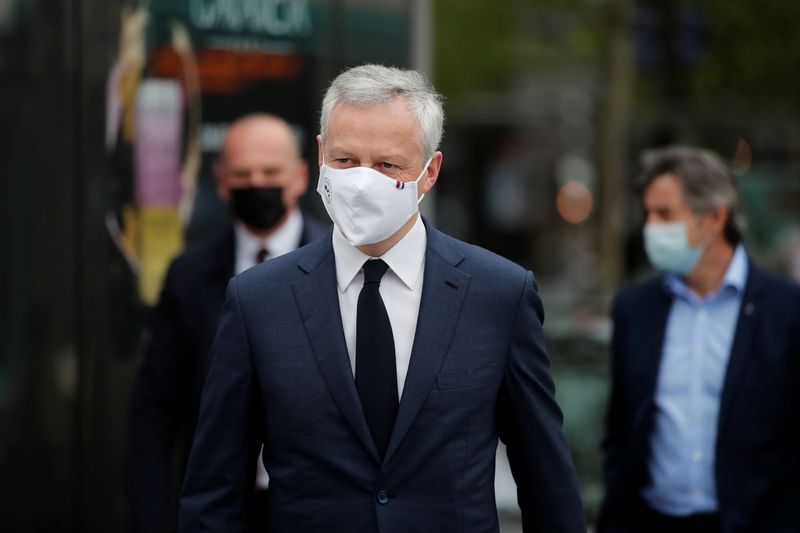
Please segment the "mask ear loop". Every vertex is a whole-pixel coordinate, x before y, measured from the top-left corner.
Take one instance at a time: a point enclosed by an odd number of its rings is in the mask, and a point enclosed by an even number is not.
[[[432,160],[433,156],[431,156],[427,161],[423,167],[423,169],[419,176],[415,181],[415,185],[418,185],[419,182],[423,177],[426,173],[429,166]],[[417,204],[419,205],[424,198],[426,194],[424,192],[418,199]]]

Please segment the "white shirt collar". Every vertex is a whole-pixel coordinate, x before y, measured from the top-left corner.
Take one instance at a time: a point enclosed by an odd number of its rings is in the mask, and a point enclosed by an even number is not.
[[[408,233],[386,253],[380,257],[398,277],[410,290],[414,290],[420,276],[427,246],[427,235],[421,217],[417,215],[417,220]],[[332,241],[335,259],[337,282],[340,291],[344,292],[362,268],[364,264],[370,257],[348,242],[336,226],[333,232]]]
[[[251,264],[245,268],[253,265],[257,254],[263,247],[268,250],[269,258],[273,258],[295,250],[299,245],[302,236],[303,220],[301,212],[297,209],[293,209],[289,213],[286,221],[267,238],[263,239],[254,235],[240,222],[235,222],[236,250],[237,257],[244,258],[250,258]]]
[[[735,250],[734,255],[723,279],[723,286],[732,286],[741,294],[744,292],[748,273],[748,259],[743,245],[739,244]]]

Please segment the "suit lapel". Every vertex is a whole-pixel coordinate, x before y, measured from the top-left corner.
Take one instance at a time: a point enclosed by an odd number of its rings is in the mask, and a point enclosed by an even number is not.
[[[330,237],[314,244],[318,249],[319,253],[297,265],[307,274],[304,279],[292,285],[297,305],[305,328],[306,334],[317,361],[320,370],[332,396],[344,417],[375,460],[379,462],[379,457],[365,420],[355,385],[345,341],[338,299],[334,257]]]
[[[722,428],[730,414],[732,403],[740,381],[749,362],[752,352],[751,347],[755,337],[760,312],[759,297],[761,289],[761,274],[749,260],[749,271],[745,291],[743,295],[724,383],[720,405],[719,428]]]
[[[470,276],[455,267],[464,257],[449,245],[441,234],[425,221],[428,239],[421,300],[411,358],[395,425],[385,458],[387,462],[402,441],[428,395],[446,354],[458,320],[470,280]]]
[[[223,244],[225,251],[223,256],[225,260],[221,267],[222,275],[225,280],[226,284],[235,274],[236,251],[235,240],[235,236],[232,229],[228,234],[225,243]]]
[[[215,238],[205,262],[209,278],[214,280],[221,285],[223,291],[234,274],[235,254],[235,236],[233,228],[230,228]]]
[[[634,355],[643,366],[642,373],[642,398],[635,422],[635,427],[644,422],[653,407],[660,365],[663,355],[664,339],[669,315],[673,300],[663,282],[663,278],[658,278],[652,287],[655,292],[653,299],[645,298],[644,301],[653,301],[651,318],[644,323],[642,329],[638,332],[639,340],[632,345],[637,347]],[[634,312],[644,312],[644,310]]]

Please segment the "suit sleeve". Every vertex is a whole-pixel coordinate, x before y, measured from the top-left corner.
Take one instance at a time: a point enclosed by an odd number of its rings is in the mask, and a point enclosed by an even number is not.
[[[185,367],[186,356],[179,300],[176,290],[174,268],[171,268],[151,320],[151,341],[132,391],[131,404],[128,455],[129,496],[132,532],[162,532],[174,529],[174,504],[177,469],[173,463],[177,435],[191,392],[191,382]]]
[[[555,400],[555,388],[550,372],[543,331],[543,307],[537,293],[532,273],[528,272],[523,286],[511,339],[509,357],[498,401],[498,429],[500,437],[506,444],[510,467],[517,485],[518,502],[522,512],[523,528],[524,532],[585,532],[584,516],[577,480],[568,445],[562,431],[562,414]]]
[[[239,296],[237,282],[234,278],[229,284],[217,334],[212,351],[212,360],[202,396],[198,423],[181,494],[179,516],[179,531],[184,533],[213,532],[232,533],[246,531],[249,496],[253,490],[255,471],[254,467],[260,443],[256,428],[257,395],[248,336]]]

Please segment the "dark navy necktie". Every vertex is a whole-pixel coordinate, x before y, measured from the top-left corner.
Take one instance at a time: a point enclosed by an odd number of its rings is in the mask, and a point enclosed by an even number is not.
[[[395,350],[392,329],[379,289],[381,279],[389,267],[383,260],[368,260],[364,265],[364,284],[359,296],[357,308],[356,341],[356,359],[355,380],[368,426],[381,457],[385,454],[393,428],[399,404],[398,397]]]
[[[256,264],[259,264],[263,262],[268,258],[269,254],[267,249],[263,247],[257,252],[256,257]]]

